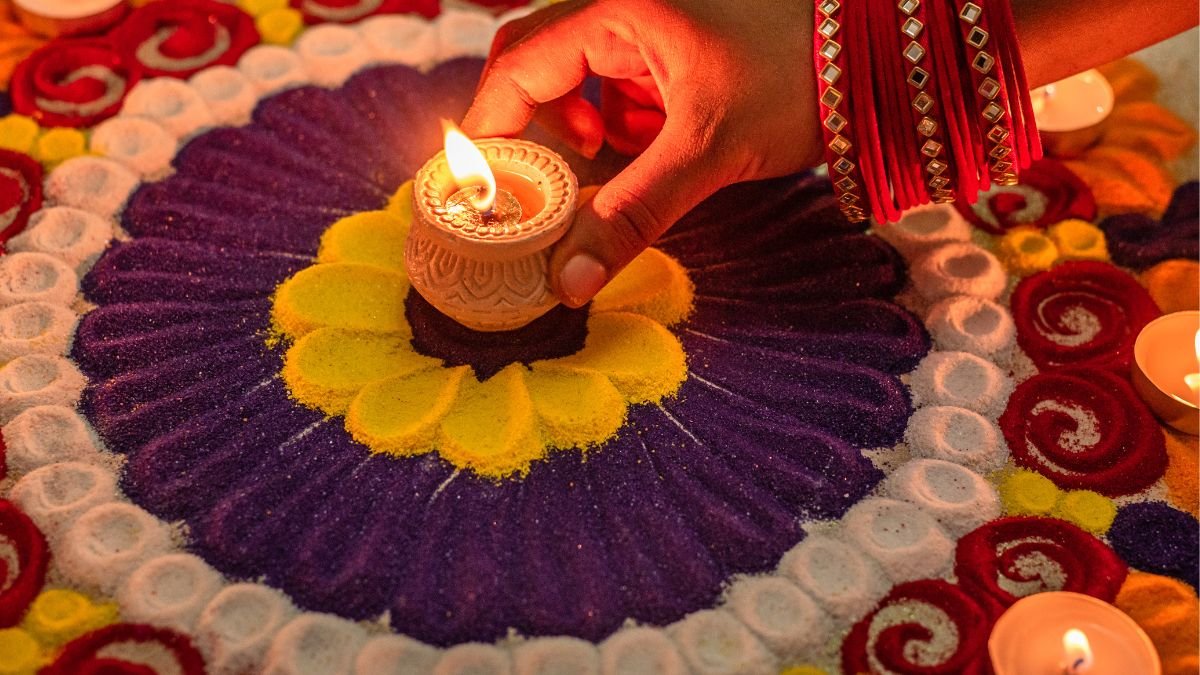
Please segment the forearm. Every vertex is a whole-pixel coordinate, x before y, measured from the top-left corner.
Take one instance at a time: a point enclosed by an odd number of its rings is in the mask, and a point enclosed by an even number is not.
[[[1160,0],[1154,3],[1143,3],[1130,0],[1013,0],[1013,10],[1030,86],[1040,86],[1122,57],[1196,26],[1199,12],[1197,0]]]

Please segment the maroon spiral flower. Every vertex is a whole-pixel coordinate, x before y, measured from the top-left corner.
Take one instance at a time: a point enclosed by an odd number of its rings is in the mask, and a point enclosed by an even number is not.
[[[963,537],[958,544],[956,556],[956,572],[960,585],[990,596],[1006,607],[1023,597],[1044,591],[1068,591],[1086,594],[1110,602],[1115,599],[1129,570],[1116,553],[1101,541],[1073,524],[1058,519],[1034,517],[1010,517],[990,522]]]
[[[875,610],[853,627],[842,646],[843,672],[850,675],[883,671],[904,674],[941,675],[970,675],[991,673],[986,644],[991,627],[1001,608],[988,597],[974,598],[958,586],[939,579],[914,581],[895,587],[880,603]]]
[[[0,149],[0,244],[23,230],[27,223],[30,215],[41,207],[43,196],[42,184],[43,172],[40,164],[27,155],[12,151]]]
[[[979,201],[973,205],[958,203],[958,208],[968,221],[986,231],[999,235],[1016,226],[1047,227],[1067,219],[1093,220],[1097,214],[1097,206],[1090,188],[1080,178],[1064,165],[1051,159],[1042,159],[1021,172],[1020,183],[1014,186],[996,186],[981,195]]]
[[[151,2],[132,12],[110,35],[128,63],[138,63],[146,76],[168,76],[185,78],[205,68],[216,65],[234,65],[244,52],[259,42],[260,36],[250,15],[233,5],[213,0],[174,0],[170,2]]]
[[[1126,379],[1107,371],[1090,368],[1071,368],[1038,374],[1016,388],[999,423],[1016,464],[1038,471],[1064,489],[1090,489],[1109,496],[1119,496],[1137,492],[1156,482],[1165,472],[1167,458],[1163,435],[1151,413],[1139,399]]]
[[[14,70],[10,88],[14,111],[32,117],[45,126],[88,127],[116,114],[126,94],[142,75],[137,64],[126,59],[110,38],[89,38],[85,39],[62,39],[51,41],[25,58]]]
[[[1039,368],[1043,370],[1072,365],[1106,368],[1125,373],[1130,366],[1133,344],[1142,327],[1162,314],[1153,298],[1131,275],[1108,263],[1089,261],[1063,263],[1050,270],[1026,278],[1016,288],[1011,299],[1011,309],[1016,326],[1018,343]]]
[[[49,557],[46,540],[34,523],[12,502],[0,499],[0,628],[15,626],[20,621],[26,610],[43,586]]]
[[[173,672],[185,675],[205,675],[205,666],[203,658],[187,637],[172,630],[145,625],[120,623],[112,625],[84,635],[67,644],[54,663],[41,671],[41,675],[155,675],[164,672]],[[149,644],[163,649],[174,658],[176,667],[162,672],[147,664],[133,662],[105,654],[106,649],[122,644]]]

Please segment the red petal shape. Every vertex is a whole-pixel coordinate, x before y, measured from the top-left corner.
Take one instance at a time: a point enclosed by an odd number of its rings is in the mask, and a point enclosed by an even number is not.
[[[1127,380],[1110,372],[1092,368],[1071,368],[1037,374],[1016,388],[999,423],[1016,464],[1038,471],[1064,489],[1090,489],[1112,497],[1135,493],[1156,482],[1166,471],[1167,457],[1163,435],[1151,413],[1138,397]]]
[[[177,672],[187,675],[204,675],[205,669],[203,658],[186,636],[171,630],[147,625],[119,623],[88,633],[68,643],[53,664],[40,671],[40,675],[154,675],[156,671],[143,665],[99,655],[104,648],[117,643],[156,643],[174,655],[179,667]]]
[[[353,23],[371,15],[382,14],[414,13],[432,19],[441,13],[440,0],[290,0],[290,6],[300,10],[307,24],[313,24],[329,22],[344,23]],[[528,4],[522,1],[518,4]]]
[[[43,172],[41,164],[27,155],[13,151],[0,149],[0,244],[19,233],[24,229],[31,214],[41,208],[43,197]],[[4,474],[0,466],[0,479]]]
[[[16,551],[17,570],[12,570],[6,563],[0,570],[4,574],[0,579],[0,602],[0,628],[15,626],[20,621],[29,605],[43,587],[49,557],[46,540],[34,523],[10,501],[0,499],[0,540]]]
[[[956,554],[956,574],[961,586],[992,596],[1006,608],[1022,597],[1038,592],[1062,590],[1086,594],[1110,602],[1115,599],[1128,573],[1126,565],[1114,551],[1094,536],[1072,524],[1058,519],[1033,517],[1009,517],[990,522],[968,534],[959,541]],[[1057,569],[1040,570],[1035,567],[1041,557],[1057,563]],[[1043,580],[1044,586],[1022,590],[1019,584]],[[1052,577],[1044,580],[1038,572],[1048,572]]]
[[[1036,274],[1021,281],[1011,297],[1012,314],[1017,328],[1018,344],[1041,370],[1071,365],[1110,369],[1123,373],[1128,372],[1134,342],[1144,326],[1162,314],[1149,292],[1133,277],[1110,263],[1090,261],[1075,261],[1061,264],[1048,271]]]
[[[980,196],[980,200],[972,206],[957,202],[957,207],[967,220],[981,229],[999,235],[1014,227],[1023,225],[1046,227],[1068,219],[1094,220],[1097,214],[1095,197],[1087,184],[1066,166],[1052,159],[1042,159],[1021,172],[1019,187],[998,187]],[[1031,191],[1039,195],[1045,207],[1035,207],[1028,213],[1021,212],[1029,205],[1024,191]]]
[[[141,76],[140,67],[122,56],[110,38],[65,39],[51,41],[25,58],[14,70],[10,88],[14,111],[32,117],[44,126],[89,127],[116,114],[126,94]]]
[[[992,625],[1001,609],[986,595],[978,600],[971,597],[960,587],[939,579],[909,582],[896,587],[882,600],[875,610],[852,628],[842,645],[843,672],[849,675],[876,672],[872,665],[873,660],[888,670],[899,674],[944,675],[971,675],[992,673],[985,645]],[[887,608],[917,602],[940,610],[950,619],[957,631],[958,643],[953,652],[936,665],[920,665],[909,660],[905,646],[912,642],[925,642],[935,635],[938,627],[922,624],[918,618],[880,628],[872,644],[871,625],[879,614]]]
[[[233,5],[213,0],[174,0],[147,3],[134,11],[112,31],[111,37],[120,47],[127,62],[139,64],[146,76],[166,76],[186,78],[202,69],[216,65],[234,65],[247,50],[259,43],[260,36],[250,15]]]

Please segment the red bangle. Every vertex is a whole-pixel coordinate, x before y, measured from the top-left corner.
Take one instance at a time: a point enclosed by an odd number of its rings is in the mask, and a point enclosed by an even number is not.
[[[988,169],[992,184],[1011,185],[1016,183],[1012,145],[1016,121],[1010,110],[1006,88],[1005,59],[994,50],[1001,40],[993,38],[988,19],[988,14],[982,5],[986,0],[957,0],[957,15],[960,33],[965,44],[968,67],[971,77],[971,95],[983,124]]]
[[[844,39],[852,93],[849,100],[852,125],[857,130],[859,145],[858,155],[872,211],[877,223],[896,222],[903,214],[889,181],[889,174],[880,135],[880,123],[876,93],[871,77],[872,65],[870,45],[867,39],[867,9],[864,3],[856,1],[847,4],[843,11]],[[888,159],[895,160],[895,153],[887,153]]]
[[[844,216],[851,222],[861,222],[867,219],[862,198],[863,178],[855,158],[857,150],[851,122],[847,115],[850,78],[845,75],[846,68],[839,64],[839,60],[845,50],[838,38],[849,31],[842,31],[841,4],[838,0],[821,0],[817,5],[814,34],[814,60],[817,70],[818,99],[830,173],[838,203]]]
[[[964,59],[960,40],[955,29],[956,19],[949,3],[940,0],[928,4],[928,22],[931,50],[940,57],[932,63],[937,67],[939,100],[947,127],[947,136],[952,140],[947,151],[953,158],[959,199],[969,203],[977,201],[979,192],[987,187],[988,175],[985,169],[984,149],[977,116],[973,109],[969,110],[968,101],[974,101],[969,92],[970,82],[959,70]]]
[[[931,200],[938,203],[954,202],[954,171],[946,146],[944,131],[948,125],[939,105],[935,58],[930,47],[929,35],[933,31],[925,29],[930,20],[923,0],[901,0],[897,5],[900,22],[902,66],[908,71],[907,77],[909,102],[908,109],[910,121],[918,135],[916,139],[923,169],[922,179],[927,187],[926,191]],[[929,0],[928,4],[936,4],[937,0]]]

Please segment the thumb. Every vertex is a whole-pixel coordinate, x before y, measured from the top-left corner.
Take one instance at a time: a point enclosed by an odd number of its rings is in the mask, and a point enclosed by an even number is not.
[[[597,193],[594,199],[581,205],[570,229],[557,244],[550,261],[551,284],[560,300],[569,307],[579,307],[587,303],[626,265],[649,246],[678,219],[717,190],[730,182],[729,173],[719,160],[712,134],[699,133],[691,127],[674,124],[668,119],[667,125],[647,150]]]

